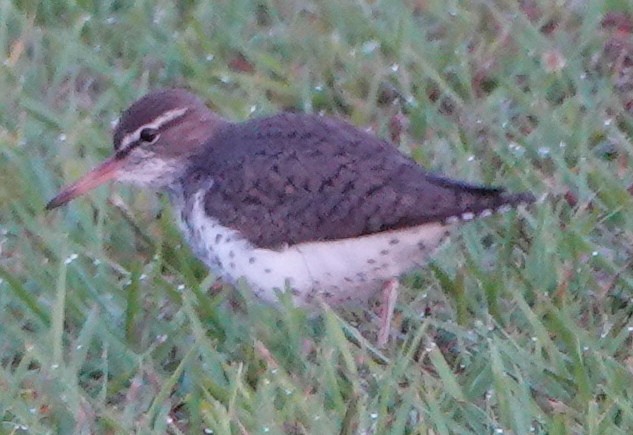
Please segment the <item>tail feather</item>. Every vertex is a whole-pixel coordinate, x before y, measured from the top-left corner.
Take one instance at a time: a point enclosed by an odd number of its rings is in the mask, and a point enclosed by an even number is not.
[[[465,196],[462,201],[461,207],[453,214],[451,214],[444,219],[445,224],[452,224],[461,221],[468,221],[478,217],[486,217],[496,213],[502,213],[522,206],[526,206],[534,202],[536,198],[530,192],[510,193],[500,188],[489,188],[474,186],[473,189],[467,189],[461,194]]]

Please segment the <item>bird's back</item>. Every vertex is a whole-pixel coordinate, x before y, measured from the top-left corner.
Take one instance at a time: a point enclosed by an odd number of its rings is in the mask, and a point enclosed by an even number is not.
[[[205,211],[225,226],[237,230],[258,247],[271,248],[321,240],[335,240],[412,227],[433,222],[447,223],[461,217],[470,218],[502,207],[533,200],[530,194],[507,195],[502,189],[478,186],[433,175],[399,152],[394,146],[344,122],[320,116],[285,113],[270,117],[227,125],[208,141],[204,157],[195,160],[189,173],[190,179],[212,179],[213,183],[205,194]],[[196,183],[188,183],[195,190]]]

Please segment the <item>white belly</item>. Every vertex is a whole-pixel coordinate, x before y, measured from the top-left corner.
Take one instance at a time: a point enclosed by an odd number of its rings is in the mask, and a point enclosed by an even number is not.
[[[299,305],[310,304],[318,297],[330,304],[337,304],[368,299],[383,287],[384,282],[423,264],[448,233],[450,226],[435,223],[354,238],[303,243],[276,250],[257,248],[242,237],[234,230],[224,227],[204,213],[202,196],[198,193],[186,222],[182,223],[183,230],[195,253],[215,272],[231,283],[243,278],[259,298],[272,302],[277,300],[277,291],[291,291],[295,302]]]

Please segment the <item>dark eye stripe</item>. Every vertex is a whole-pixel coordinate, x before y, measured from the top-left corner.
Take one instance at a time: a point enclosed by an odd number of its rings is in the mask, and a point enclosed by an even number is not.
[[[148,143],[151,143],[155,141],[159,135],[159,130],[155,128],[146,128],[142,130],[141,129],[139,136],[141,141]]]
[[[147,142],[151,143],[157,139],[154,138],[148,141],[144,140],[150,137],[143,138],[141,135],[146,134],[145,130],[158,132],[178,121],[187,113],[188,109],[185,106],[180,108],[176,108],[165,112],[152,121],[140,126],[135,130],[123,135],[115,146],[116,153],[123,156],[128,154],[130,149],[134,148],[140,144],[139,142],[143,143]],[[125,152],[119,153],[119,151],[127,151]]]

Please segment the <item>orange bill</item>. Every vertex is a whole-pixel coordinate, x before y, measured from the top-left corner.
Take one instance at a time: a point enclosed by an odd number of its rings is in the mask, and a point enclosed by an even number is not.
[[[63,205],[75,198],[103,184],[108,181],[116,178],[124,163],[124,159],[117,159],[116,156],[112,156],[96,167],[72,184],[66,187],[46,205],[47,211]]]

